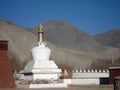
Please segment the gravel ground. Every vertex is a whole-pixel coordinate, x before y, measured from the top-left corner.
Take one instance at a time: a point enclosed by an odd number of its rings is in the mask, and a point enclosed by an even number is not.
[[[74,86],[66,88],[43,88],[35,89],[21,88],[0,88],[0,90],[114,90],[113,87],[113,85],[80,85],[82,86],[78,85],[80,86]]]

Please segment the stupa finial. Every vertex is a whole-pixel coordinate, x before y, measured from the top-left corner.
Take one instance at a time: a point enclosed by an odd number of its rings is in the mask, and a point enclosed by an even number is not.
[[[41,23],[39,26],[39,32],[43,32],[43,25]]]
[[[42,44],[43,42],[43,25],[41,23],[38,28],[38,43]]]

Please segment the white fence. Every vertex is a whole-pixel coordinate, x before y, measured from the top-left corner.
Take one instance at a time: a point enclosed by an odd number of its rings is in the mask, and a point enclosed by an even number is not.
[[[109,78],[109,70],[83,70],[79,69],[81,70],[76,70],[72,71],[72,84],[75,85],[83,85],[94,84],[98,84],[96,85],[100,84],[100,79],[103,78]]]

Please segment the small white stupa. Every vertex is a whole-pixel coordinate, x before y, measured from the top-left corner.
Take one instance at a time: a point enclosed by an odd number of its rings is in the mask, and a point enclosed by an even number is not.
[[[43,27],[41,24],[38,29],[38,45],[32,48],[31,51],[33,60],[28,63],[25,67],[24,70],[23,70],[19,73],[23,73],[25,75],[21,78],[29,80],[46,79],[58,79],[60,74],[61,74],[61,69],[58,68],[58,67],[53,60],[49,60],[51,52],[51,51],[47,46],[46,48],[46,43],[43,42]]]

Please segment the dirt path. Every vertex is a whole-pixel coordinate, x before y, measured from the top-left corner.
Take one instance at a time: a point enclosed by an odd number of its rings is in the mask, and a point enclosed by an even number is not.
[[[0,88],[0,90],[114,90],[113,87],[113,85],[83,85],[81,86],[74,86],[66,88],[43,88],[35,89],[21,88]]]

